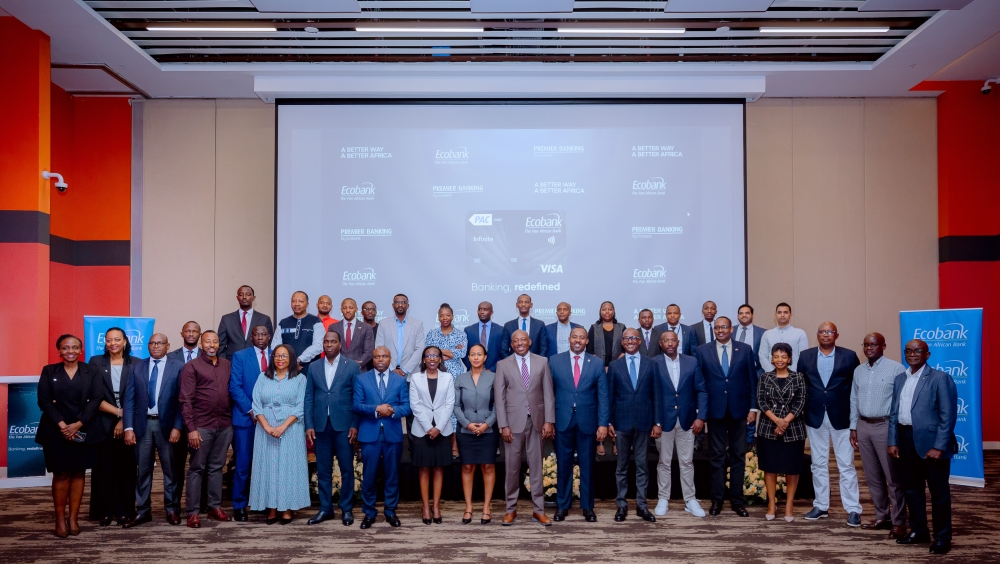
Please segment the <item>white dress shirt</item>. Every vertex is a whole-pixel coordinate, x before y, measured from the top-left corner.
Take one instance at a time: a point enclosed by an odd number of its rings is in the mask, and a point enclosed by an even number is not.
[[[194,349],[188,349],[185,345],[180,348],[182,355],[182,361],[187,364],[188,360],[188,355],[190,351],[192,360],[196,359],[200,354],[201,350],[197,345]]]
[[[711,342],[715,340],[713,323],[703,319],[702,322],[704,328],[705,334],[706,342]]]
[[[669,376],[675,390],[676,391],[679,385],[679,375],[680,355],[678,354],[675,359],[671,359],[668,355],[664,354]]]
[[[246,324],[246,329],[244,332],[244,339],[247,339],[249,334],[252,329],[252,317],[254,312],[253,307],[245,312]],[[241,309],[237,312],[241,324],[242,324],[244,313]]]
[[[656,350],[658,347],[658,343],[654,343],[651,339],[651,335],[652,329],[646,329],[639,327],[640,337],[644,342],[648,342],[647,349],[651,349]]]
[[[333,359],[326,358],[324,364],[325,377],[328,390],[331,388],[334,381],[339,361],[339,354]]]
[[[531,324],[531,316],[521,318],[519,315],[516,319],[517,326],[516,330],[522,330],[522,322],[524,326],[523,330],[530,334]]]
[[[722,359],[723,350],[724,346],[726,351],[727,357],[727,361],[729,365],[724,367],[728,370],[731,365],[733,354],[733,342],[731,339],[726,343],[724,344],[716,340],[715,342],[716,346],[716,351],[721,365]]]
[[[684,350],[683,345],[684,341],[683,340],[683,332],[679,324],[676,326],[670,326],[668,322],[668,330],[673,331],[677,335],[678,341],[678,351]]]
[[[520,374],[521,367],[522,363],[522,359],[526,364],[528,373],[530,379],[530,368],[531,366],[530,353],[524,356],[520,356],[515,353],[514,356],[516,360],[518,372]]]
[[[269,358],[267,357],[267,353],[266,349],[260,349],[255,346],[253,346],[256,355],[257,365],[260,366],[262,362],[262,358],[263,356],[263,362],[269,363]]]
[[[926,365],[915,373],[912,372],[912,368],[907,368],[905,373],[907,377],[900,394],[898,418],[898,424],[905,425],[913,425],[911,411],[914,395],[917,384],[926,366]]]

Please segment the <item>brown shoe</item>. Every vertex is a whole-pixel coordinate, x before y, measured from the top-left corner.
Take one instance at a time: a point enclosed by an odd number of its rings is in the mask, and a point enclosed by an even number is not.
[[[172,512],[167,512],[167,522],[171,525],[179,525],[181,521],[180,515],[178,513],[170,511]]]
[[[897,540],[906,536],[906,529],[905,525],[899,526],[893,525],[887,537],[889,539],[897,539]]]
[[[227,514],[220,508],[210,508],[207,513],[208,517],[222,522],[231,521],[231,517]]]
[[[504,526],[508,526],[513,525],[516,520],[517,516],[516,511],[512,512],[506,513],[502,520],[501,524]]]
[[[890,520],[880,519],[875,519],[870,522],[861,525],[861,528],[867,530],[889,530],[892,528],[892,524]]]
[[[544,526],[551,526],[552,522],[544,513],[533,513],[532,516],[533,520]]]
[[[187,519],[187,527],[194,528],[201,528],[201,523],[198,514],[190,514]]]

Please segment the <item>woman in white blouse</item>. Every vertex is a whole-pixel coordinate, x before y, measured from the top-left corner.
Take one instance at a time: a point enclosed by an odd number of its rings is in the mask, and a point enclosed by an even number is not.
[[[424,524],[441,523],[440,503],[444,467],[452,464],[451,436],[453,432],[452,420],[455,398],[454,376],[438,369],[443,360],[442,352],[437,346],[428,346],[423,351],[420,371],[410,376],[410,402],[413,415],[412,434],[414,444],[412,464],[419,468],[419,477],[422,500],[422,519]],[[432,468],[434,479],[432,505],[430,498],[430,480]]]

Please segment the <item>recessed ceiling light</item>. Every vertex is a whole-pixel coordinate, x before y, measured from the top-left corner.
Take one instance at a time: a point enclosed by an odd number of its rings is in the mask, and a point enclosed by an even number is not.
[[[762,27],[758,29],[762,33],[810,34],[847,34],[856,33],[860,34],[881,33],[887,33],[891,29],[888,27],[824,27],[810,28],[788,27]]]
[[[200,32],[198,31],[215,32],[276,32],[278,29],[271,27],[146,27],[147,31]]]
[[[681,34],[687,31],[683,28],[661,28],[647,29],[625,28],[559,28],[556,30],[560,33],[595,34],[605,35],[624,34],[637,34],[642,35],[665,34]]]
[[[304,30],[305,32],[314,34],[319,32],[319,29],[315,27],[305,27]]]
[[[384,28],[380,27],[359,27],[355,30],[359,32],[398,33],[484,33],[484,28],[419,28],[397,27]]]

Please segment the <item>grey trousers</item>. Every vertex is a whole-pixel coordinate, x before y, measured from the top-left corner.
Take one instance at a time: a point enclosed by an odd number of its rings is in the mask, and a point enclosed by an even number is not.
[[[529,468],[530,488],[534,513],[545,514],[544,501],[543,471],[542,454],[542,437],[540,432],[535,429],[529,414],[523,433],[513,433],[513,441],[509,443],[504,442],[505,456],[505,477],[506,513],[511,513],[516,511],[521,482],[521,465],[522,461],[525,457]]]
[[[646,496],[648,484],[648,469],[647,456],[650,437],[650,430],[643,431],[635,428],[626,432],[616,430],[616,441],[618,452],[618,456],[616,469],[617,493],[616,503],[619,508],[628,506],[626,498],[628,482],[629,459],[630,455],[634,458],[636,469],[636,499],[637,509],[648,509]]]
[[[876,519],[885,520],[891,516],[892,525],[901,526],[906,525],[906,508],[903,488],[898,467],[898,461],[887,454],[887,437],[889,426],[888,421],[877,423],[869,423],[859,419],[857,423],[857,438],[866,482],[875,507]]]
[[[693,460],[694,444],[694,434],[690,429],[686,431],[682,429],[678,420],[674,428],[668,431],[664,430],[659,438],[655,441],[659,456],[657,467],[658,499],[663,500],[670,500],[672,483],[671,468],[673,454],[675,446],[679,465],[681,486],[685,502],[696,499],[695,489]]]
[[[164,438],[160,431],[160,420],[148,420],[147,426],[143,436],[137,438],[135,453],[138,469],[136,487],[136,517],[145,517],[151,513],[151,492],[154,461],[158,454],[163,477],[164,501],[164,509],[168,512],[178,513],[180,508],[180,490],[181,482],[176,479],[174,468],[174,445]]]
[[[203,480],[207,482],[207,508],[212,509],[220,508],[221,503],[223,479],[223,471],[227,458],[228,451],[233,437],[233,427],[218,429],[197,429],[202,438],[199,450],[191,449],[187,479],[186,502],[188,515],[198,514]]]

